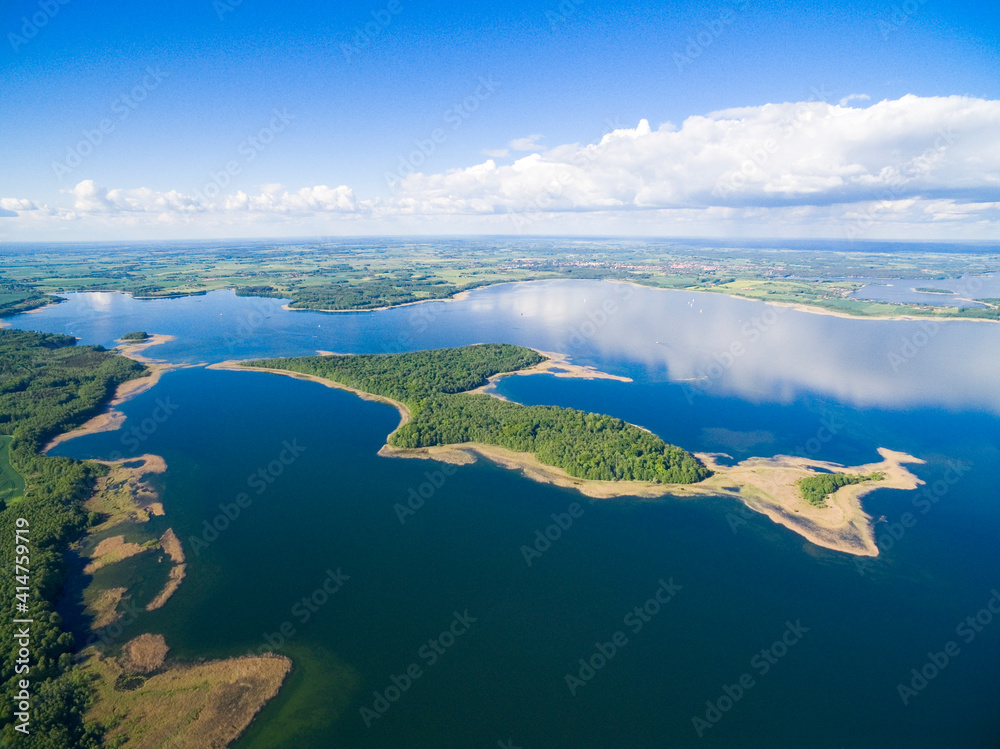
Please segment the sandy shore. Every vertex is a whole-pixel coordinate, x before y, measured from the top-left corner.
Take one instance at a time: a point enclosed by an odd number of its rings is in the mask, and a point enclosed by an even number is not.
[[[165,372],[180,368],[185,365],[170,364],[162,360],[152,359],[143,354],[148,348],[176,339],[172,335],[153,335],[144,341],[119,347],[120,354],[146,365],[149,375],[125,382],[118,386],[106,410],[74,429],[56,436],[43,447],[41,453],[46,454],[56,446],[70,440],[86,435],[118,430],[125,420],[125,415],[117,410],[118,406],[155,386]]]
[[[789,456],[748,459],[734,466],[724,466],[719,461],[721,454],[695,453],[715,474],[698,484],[657,484],[652,482],[587,480],[572,476],[562,469],[541,463],[533,454],[514,452],[494,445],[467,443],[420,448],[397,448],[386,443],[378,452],[383,457],[430,459],[455,464],[471,464],[480,456],[512,470],[518,470],[532,480],[573,489],[596,500],[626,497],[653,498],[666,496],[683,497],[703,496],[732,497],[819,546],[859,556],[878,556],[870,515],[864,512],[860,500],[866,493],[883,488],[913,490],[923,482],[903,466],[924,461],[907,454],[879,447],[882,462],[853,467]],[[884,479],[842,487],[829,497],[825,508],[814,507],[803,498],[797,484],[799,479],[815,474],[817,469],[841,473],[859,474],[884,473]],[[362,398],[391,404],[400,412],[401,420],[396,430],[410,419],[410,412],[402,403],[342,385],[321,377],[285,370],[248,369],[230,361],[211,365],[213,369],[269,372],[297,378],[352,392]],[[567,367],[561,358],[554,366]],[[581,368],[588,377],[590,368]]]
[[[571,379],[584,379],[588,380],[603,379],[625,382],[632,382],[631,378],[602,372],[594,367],[573,364],[568,354],[531,349],[547,358],[541,362],[530,367],[518,371],[501,373],[490,377],[486,384],[466,392],[473,393],[485,393],[498,398],[502,397],[492,391],[498,381],[506,377],[542,374],[548,374],[557,377]]]
[[[879,448],[882,462],[853,467],[789,456],[749,459],[731,467],[719,465],[717,455],[697,453],[697,457],[716,473],[698,484],[658,484],[649,482],[588,480],[572,476],[562,469],[544,464],[530,453],[517,453],[496,446],[477,443],[464,443],[425,448],[407,449],[384,445],[378,453],[385,457],[420,458],[456,464],[468,464],[475,461],[477,455],[512,470],[519,470],[531,480],[572,489],[595,499],[626,497],[654,498],[661,497],[726,496],[742,501],[746,506],[797,533],[818,546],[860,556],[878,556],[870,515],[861,508],[860,497],[875,490],[889,488],[908,490],[917,488],[923,482],[905,468],[903,464],[925,462],[907,454]],[[826,508],[814,507],[803,498],[797,484],[799,479],[816,473],[815,467],[839,473],[861,474],[884,473],[885,479],[842,487],[828,498]]]

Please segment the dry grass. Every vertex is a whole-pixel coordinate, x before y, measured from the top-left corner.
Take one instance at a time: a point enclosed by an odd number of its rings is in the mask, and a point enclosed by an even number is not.
[[[238,738],[267,701],[274,697],[291,667],[290,659],[274,656],[244,657],[193,665],[170,665],[132,689],[119,690],[114,687],[126,673],[116,660],[92,652],[84,667],[99,676],[97,683],[99,698],[88,711],[86,719],[99,721],[108,727],[106,741],[127,737],[129,749],[150,749],[164,747],[175,749],[205,749],[226,747]],[[134,677],[138,683],[143,677]]]
[[[148,674],[154,672],[162,666],[169,649],[163,636],[158,634],[144,634],[132,640],[123,647],[122,654],[118,662],[124,672],[130,674]]]
[[[169,573],[168,579],[164,587],[156,597],[146,607],[146,611],[153,611],[163,606],[179,587],[186,574],[186,564],[176,564],[171,569]]]
[[[133,458],[114,462],[106,461],[96,461],[111,468],[109,473],[97,480],[94,492],[84,505],[86,510],[109,516],[104,522],[94,528],[92,532],[107,530],[127,521],[146,522],[151,515],[164,515],[163,507],[158,494],[144,478],[150,474],[161,474],[168,469],[163,458],[157,455],[143,455]],[[126,463],[133,467],[125,467]]]
[[[138,544],[124,541],[124,536],[118,536],[104,538],[95,548],[91,556],[92,561],[86,565],[83,571],[85,575],[91,575],[101,568],[141,553],[148,549]]]

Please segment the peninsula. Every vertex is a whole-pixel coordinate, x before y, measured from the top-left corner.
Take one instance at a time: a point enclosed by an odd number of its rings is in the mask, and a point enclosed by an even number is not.
[[[547,372],[553,364],[545,353],[509,344],[481,344],[466,347],[396,354],[317,356],[219,363],[210,368],[267,371],[321,383],[395,406],[402,418],[379,453],[384,456],[434,459],[452,463],[471,463],[477,454],[511,469],[519,469],[532,480],[573,488],[590,497],[729,496],[822,547],[861,556],[878,556],[871,520],[859,504],[862,495],[880,488],[915,489],[921,482],[903,464],[923,462],[909,455],[879,448],[883,461],[856,468],[796,457],[751,458],[733,466],[723,465],[718,455],[690,453],[667,443],[649,431],[610,416],[551,406],[524,406],[491,395],[487,385],[504,376]],[[596,377],[608,375],[571,364],[562,356],[558,368],[560,376]],[[818,478],[834,473],[836,480]]]

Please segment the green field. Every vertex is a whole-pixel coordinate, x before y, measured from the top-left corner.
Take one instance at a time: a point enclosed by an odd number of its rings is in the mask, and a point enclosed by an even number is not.
[[[998,319],[997,310],[863,301],[847,297],[869,279],[889,276],[927,282],[1000,270],[1000,253],[988,248],[977,252],[922,251],[909,247],[906,252],[722,248],[672,242],[620,240],[558,240],[543,238],[517,241],[477,239],[326,241],[291,244],[243,241],[224,244],[176,243],[165,249],[148,246],[76,248],[62,251],[48,247],[7,253],[0,277],[0,316],[39,306],[52,299],[44,294],[79,291],[123,291],[142,299],[203,293],[231,288],[241,295],[287,298],[294,309],[362,310],[449,297],[460,291],[496,283],[553,279],[614,279],[661,288],[710,291],[768,301],[801,304],[859,316],[919,315],[940,318]]]

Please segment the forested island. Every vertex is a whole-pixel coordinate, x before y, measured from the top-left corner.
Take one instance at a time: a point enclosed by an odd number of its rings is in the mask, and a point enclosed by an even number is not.
[[[495,375],[520,371],[544,361],[545,357],[532,349],[501,343],[495,343],[399,354],[349,355],[283,358],[243,362],[244,367],[288,371],[322,378],[403,404],[409,412],[409,419],[388,437],[389,445],[399,448],[420,448],[469,443],[493,445],[518,453],[531,453],[543,464],[559,468],[576,478],[607,481],[638,481],[662,484],[692,484],[713,474],[689,452],[669,444],[653,434],[614,417],[554,406],[526,406],[470,391],[482,386]]]

